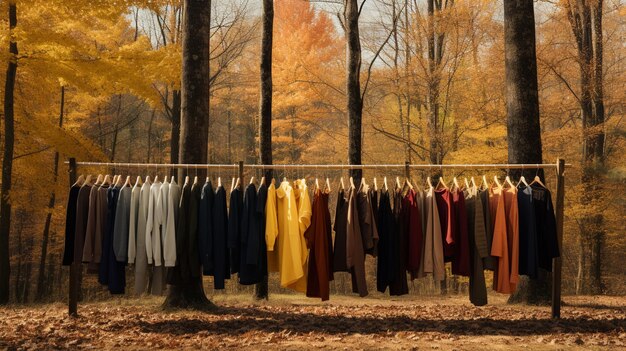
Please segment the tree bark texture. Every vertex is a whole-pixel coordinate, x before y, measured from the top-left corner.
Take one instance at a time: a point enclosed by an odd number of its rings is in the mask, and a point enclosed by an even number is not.
[[[170,148],[171,150],[171,163],[174,164],[179,163],[180,141],[181,119],[181,90],[174,90],[172,93],[172,114],[171,119],[172,119]]]
[[[269,165],[273,163],[272,154],[272,136],[271,132],[272,120],[272,59],[273,37],[273,25],[274,15],[273,0],[263,0],[262,34],[261,43],[260,81],[260,101],[259,112],[260,116],[259,127],[259,154],[261,164]],[[255,286],[255,295],[257,299],[268,299],[268,276],[264,276],[263,280]],[[267,169],[264,173],[265,179],[269,182],[273,175],[272,169]]]
[[[506,103],[507,119],[508,163],[542,163],[542,150],[539,109],[537,74],[534,9],[532,0],[504,0],[504,7]],[[543,270],[535,280],[531,280],[524,276],[520,277],[520,282],[516,291],[509,299],[509,303],[527,302],[525,303],[549,305],[551,298],[551,282],[550,275]],[[532,179],[536,171],[525,171],[525,177]],[[514,172],[513,177],[520,177],[522,172]]]
[[[209,120],[209,42],[211,1],[201,0],[185,0],[183,7],[182,67],[181,104],[181,129],[179,159],[181,163],[207,163],[208,132]],[[197,278],[193,278],[188,284],[170,285],[168,289],[168,294],[163,305],[164,308],[183,308],[206,309],[213,307],[212,303],[208,300],[204,292],[201,274]],[[184,179],[184,170],[179,170],[179,179]]]
[[[2,182],[0,194],[0,304],[7,304],[9,299],[10,262],[9,249],[9,239],[11,224],[11,212],[12,210],[9,195],[11,190],[12,180],[12,171],[14,152],[14,95],[15,83],[17,72],[17,63],[18,47],[14,37],[13,32],[17,24],[17,10],[15,0],[9,3],[9,25],[11,37],[9,41],[9,51],[10,55],[7,66],[4,96],[4,151],[2,167]]]
[[[354,165],[361,165],[362,143],[362,105],[360,79],[361,59],[361,48],[359,30],[359,0],[345,0],[344,14],[345,32],[347,47],[346,54],[347,52],[346,108],[348,119],[349,136],[348,155],[349,164]],[[359,184],[362,174],[362,170],[356,169],[351,171],[351,175],[354,179],[355,184]]]

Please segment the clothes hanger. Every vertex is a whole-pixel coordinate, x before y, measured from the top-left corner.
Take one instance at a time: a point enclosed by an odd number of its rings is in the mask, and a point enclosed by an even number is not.
[[[262,176],[261,180],[259,185],[264,185],[265,183],[265,176]]]
[[[102,174],[99,174],[97,177],[95,184],[95,185],[99,185],[103,182],[104,178]]]
[[[429,175],[427,178],[427,185],[429,186],[429,190],[430,189],[434,188],[432,184],[431,178]]]
[[[86,179],[84,180],[83,185],[92,185],[91,180],[92,182],[92,177],[91,175],[87,175]]]
[[[494,181],[498,188],[502,188],[502,186],[498,179],[497,175],[494,175]]]
[[[521,175],[519,182],[517,183],[517,187],[518,187],[522,184],[524,184],[524,186],[528,187],[529,185],[524,176],[525,175]]]
[[[462,188],[459,185],[458,181],[456,177],[454,177],[453,180],[453,185],[455,189],[456,190],[458,191]]]
[[[143,183],[141,177],[142,176],[137,176],[136,180],[135,185],[136,186],[140,187]]]
[[[124,185],[123,181],[123,177],[120,175],[117,176],[117,181],[115,182],[115,186],[118,187],[122,187]]]
[[[445,182],[442,175],[441,177],[440,175],[438,182],[436,186],[436,189],[441,189],[440,187],[441,185],[444,189],[448,189],[448,187]]]
[[[123,187],[129,187],[131,184],[131,178],[132,177],[128,176],[127,175],[126,180],[123,185]]]
[[[146,176],[145,184],[146,183],[150,183],[150,176]]]
[[[378,191],[377,180],[374,176],[373,180],[374,186],[374,190],[377,191]]]
[[[384,188],[387,192],[388,191],[388,187],[387,178],[385,175],[384,180]]]
[[[319,190],[320,189],[319,184],[318,178],[315,178],[316,191],[317,190]]]
[[[478,189],[477,185],[474,178],[475,177],[471,177],[471,181],[470,179],[473,188],[476,190]]]
[[[327,192],[330,192],[331,190],[329,178],[326,178],[326,186]]]
[[[155,175],[153,182],[155,183],[159,182],[159,180],[158,175]]]
[[[401,188],[399,177],[396,177],[396,186],[397,188]]]
[[[481,188],[484,189],[488,189],[489,187],[489,183],[487,181],[486,175],[483,175],[482,179]]]
[[[77,180],[73,185],[74,186],[81,186],[85,183],[85,179],[84,175],[80,175]]]
[[[105,175],[103,180],[101,181],[100,185],[107,185],[111,184],[111,179],[110,175],[106,174],[108,175]]]
[[[539,176],[537,176],[539,175],[535,176],[534,180],[530,183],[530,185],[534,184],[538,184],[544,188],[547,188],[541,180]]]
[[[234,189],[235,187],[235,181],[236,181],[234,177],[233,176],[231,183],[231,193]]]
[[[353,180],[353,177],[350,177],[349,181],[350,180],[351,189],[352,188],[356,188]]]
[[[539,166],[537,163],[536,168],[536,174],[533,180],[530,184],[531,185],[536,184],[536,183],[543,187],[543,188],[547,188],[541,180],[539,176]]]
[[[410,181],[408,177],[406,178],[405,179],[405,183],[411,190],[414,189],[413,186]]]
[[[238,177],[236,182],[235,184],[235,188],[239,188],[241,181],[242,180]]]
[[[253,184],[255,179],[255,178],[253,175],[250,179],[250,183],[248,184]]]
[[[467,178],[465,177],[464,176],[464,181],[466,189],[469,189],[467,190],[471,189],[470,185]]]
[[[505,178],[505,185],[507,185],[511,188],[515,188],[515,186],[511,181],[509,176],[507,175]]]
[[[222,186],[221,177],[218,177],[218,187]]]
[[[340,179],[341,187],[342,190],[345,190],[344,180],[342,176]]]

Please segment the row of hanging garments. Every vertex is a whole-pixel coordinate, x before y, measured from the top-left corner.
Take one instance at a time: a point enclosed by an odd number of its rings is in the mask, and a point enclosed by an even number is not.
[[[483,176],[483,183],[479,188],[473,179],[461,187],[455,177],[453,186],[448,187],[441,177],[436,187],[429,182],[424,190],[414,187],[407,181],[402,185],[397,181],[394,191],[389,191],[387,187],[380,191],[377,216],[379,236],[377,270],[377,290],[384,293],[388,288],[391,295],[408,294],[407,275],[412,279],[423,277],[429,273],[436,282],[445,279],[445,263],[450,262],[452,275],[469,277],[469,289],[470,301],[476,305],[484,305],[488,302],[484,270],[494,271],[493,291],[509,294],[515,291],[520,275],[526,275],[533,279],[537,278],[539,268],[551,271],[552,259],[559,256],[555,217],[550,192],[537,177],[530,185],[522,178],[516,186],[507,177],[505,183],[501,185],[496,176],[491,186]]]
[[[213,276],[214,289],[224,289],[226,280],[236,273],[238,284],[249,285],[259,283],[270,272],[279,272],[280,286],[328,301],[333,272],[350,272],[353,291],[361,296],[368,295],[365,264],[366,255],[377,257],[376,286],[378,291],[398,295],[408,294],[407,276],[414,279],[430,275],[438,282],[445,278],[445,263],[450,262],[452,274],[469,277],[470,299],[476,306],[488,303],[484,270],[494,270],[494,290],[501,293],[513,293],[521,273],[536,279],[539,267],[550,271],[552,259],[559,256],[555,222],[550,193],[537,177],[530,185],[522,178],[516,186],[507,178],[502,186],[496,177],[490,186],[484,178],[479,188],[472,179],[460,187],[456,178],[449,188],[441,178],[435,187],[428,181],[425,189],[414,187],[408,179],[401,183],[397,177],[394,189],[389,189],[386,177],[380,190],[375,181],[372,189],[363,178],[357,189],[351,177],[347,189],[341,181],[333,221],[329,209],[330,182],[327,178],[322,188],[316,178],[312,203],[305,180],[269,182],[262,178],[257,188],[253,177],[245,189],[239,179],[233,179],[229,196],[219,178],[215,188],[208,177],[205,182],[187,179],[181,188],[173,177],[142,181],[140,177],[132,185],[129,177],[99,177],[93,184],[89,176],[71,187],[67,209],[65,250],[63,264],[86,263],[88,273],[98,274],[98,280],[113,294],[123,294],[125,290],[125,267],[132,264],[135,276],[134,294],[150,293],[161,296],[167,284],[186,284],[202,275]]]

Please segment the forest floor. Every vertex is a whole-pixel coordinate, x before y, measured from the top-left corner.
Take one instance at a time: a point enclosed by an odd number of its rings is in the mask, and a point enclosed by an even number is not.
[[[130,299],[124,298],[104,302],[80,303],[78,318],[67,318],[67,306],[60,303],[22,306],[17,305],[0,308],[0,350],[43,349],[171,349],[303,349],[320,348],[332,350],[367,349],[472,350],[476,349],[537,350],[567,349],[582,350],[611,348],[615,350],[626,349],[626,297],[593,296],[581,297],[565,297],[561,320],[551,320],[549,308],[518,305],[508,306],[503,296],[490,296],[490,305],[482,307],[473,307],[465,296],[440,297],[364,298],[333,296],[326,302],[294,295],[272,295],[269,301],[255,301],[248,296],[217,295],[212,299],[219,307],[215,313],[185,311],[165,312],[160,309],[161,298]]]

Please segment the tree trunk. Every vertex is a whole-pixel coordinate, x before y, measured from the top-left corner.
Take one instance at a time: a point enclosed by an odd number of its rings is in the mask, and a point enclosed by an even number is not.
[[[428,0],[427,9],[428,16],[427,21],[428,67],[428,133],[430,138],[429,149],[429,158],[431,164],[439,164],[443,163],[444,149],[442,136],[444,129],[444,123],[440,123],[439,116],[440,102],[439,104],[441,73],[441,67],[444,49],[445,34],[438,29],[437,17],[442,11],[442,1]],[[442,174],[438,171],[433,175],[435,180]],[[452,6],[454,2],[446,3],[446,6]]]
[[[171,163],[174,164],[179,163],[180,141],[181,114],[181,90],[172,90],[172,113],[171,140],[170,144],[171,152],[170,159],[171,157]]]
[[[9,246],[9,239],[11,224],[11,205],[9,197],[12,183],[12,171],[14,152],[14,92],[17,69],[17,61],[18,49],[16,40],[13,32],[17,24],[17,13],[15,1],[9,1],[9,26],[10,30],[9,51],[10,55],[7,66],[4,96],[4,151],[2,167],[2,182],[0,194],[0,304],[7,304],[9,300],[10,265]]]
[[[542,155],[538,92],[535,38],[535,27],[533,1],[529,0],[520,1],[512,0],[504,0],[505,42],[505,70],[506,92],[508,156],[508,163],[542,163]],[[522,275],[516,291],[509,299],[508,303],[515,303],[524,302],[534,304],[549,304],[551,300],[551,281],[550,276],[547,272],[541,271],[537,279],[531,280]],[[525,171],[525,177],[530,178],[534,177],[535,171]],[[518,177],[523,174],[516,170],[512,177]]]
[[[56,195],[54,189],[56,185],[58,174],[59,153],[56,150],[54,157],[53,186],[48,205],[48,210],[46,216],[42,238],[41,254],[40,258],[37,282],[37,288],[35,297],[35,301],[42,301],[44,297],[46,289],[45,272],[49,239],[49,235],[52,213],[55,205]],[[62,128],[63,124],[64,111],[65,93],[64,86],[61,86],[61,96],[59,122],[59,128]]]
[[[156,114],[155,108],[154,110],[153,108],[151,115],[147,133],[148,134],[147,149],[147,163],[150,163],[152,158],[152,133],[153,125]]]
[[[593,108],[593,119],[591,125],[592,131],[590,137],[590,145],[595,178],[591,181],[598,189],[592,193],[594,196],[593,202],[599,202],[601,197],[599,185],[603,182],[599,179],[604,170],[604,144],[605,140],[604,127],[604,121],[605,117],[603,95],[603,45],[602,18],[603,0],[596,0],[592,8],[593,34],[593,64],[593,90],[592,94]],[[604,228],[604,219],[602,213],[597,213],[592,216],[593,224],[591,267],[591,285],[593,293],[604,293],[605,287],[602,278],[602,263],[605,238],[606,234]]]
[[[349,164],[354,165],[361,165],[362,143],[362,105],[360,79],[361,59],[361,48],[359,30],[359,4],[358,0],[346,0],[344,10],[345,33],[347,46],[347,69],[346,92],[347,96],[346,105],[349,133],[348,158]],[[350,171],[355,183],[359,185],[363,170],[355,169]]]
[[[272,164],[272,136],[271,132],[272,120],[272,59],[273,37],[273,23],[274,15],[273,0],[263,0],[263,17],[262,24],[263,26],[261,44],[260,83],[260,101],[259,112],[260,116],[259,127],[259,150],[260,162],[267,165]],[[268,299],[268,276],[266,275],[260,283],[255,285],[255,295],[257,299]],[[271,181],[273,174],[272,169],[266,169],[264,175],[267,182]]]
[[[572,30],[577,46],[580,75],[580,101],[583,129],[583,163],[581,180],[583,184],[582,205],[587,208],[592,208],[600,205],[602,194],[602,182],[601,175],[604,171],[604,131],[603,74],[602,16],[603,0],[578,0],[573,5],[571,0],[564,3]],[[595,212],[584,216],[581,221],[579,261],[586,264],[579,264],[577,293],[586,294],[598,294],[603,292],[604,288],[601,275],[602,271],[602,256],[605,237],[603,213]]]
[[[193,0],[184,0],[183,11],[184,22],[182,28],[183,33],[182,42],[182,49],[181,120],[182,124],[179,160],[185,163],[207,163],[209,112],[209,40],[211,1]],[[206,309],[215,307],[207,298],[204,292],[202,281],[202,274],[191,279],[191,281],[169,286],[167,298],[163,304],[163,308],[183,308]],[[178,178],[182,180],[185,175],[181,168]],[[179,269],[180,262],[178,261],[173,269]]]

